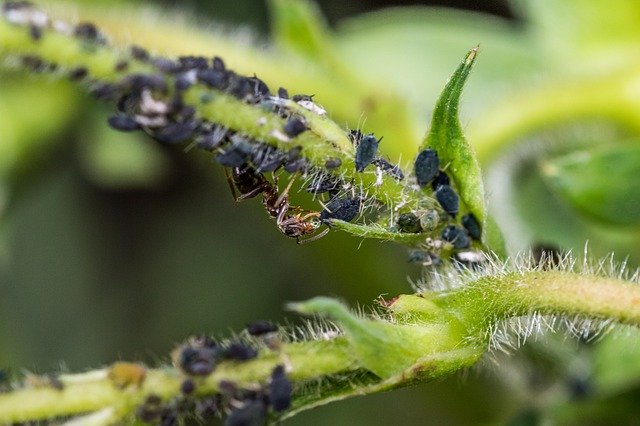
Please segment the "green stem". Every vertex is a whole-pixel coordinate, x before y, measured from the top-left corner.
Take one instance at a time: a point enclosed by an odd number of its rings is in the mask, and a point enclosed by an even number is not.
[[[640,286],[620,279],[591,275],[557,271],[537,271],[485,277],[473,282],[461,289],[445,293],[433,294],[431,300],[439,306],[463,316],[468,324],[472,325],[472,334],[477,332],[481,336],[494,324],[508,318],[528,315],[534,312],[570,316],[581,315],[595,319],[612,320],[622,324],[640,326]]]
[[[4,394],[0,394],[0,424],[21,422],[87,413],[112,407],[120,418],[127,416],[151,394],[157,395],[164,400],[180,395],[180,386],[185,377],[175,368],[147,370],[145,379],[140,386],[133,384],[123,389],[117,387],[109,377],[108,369],[98,370],[83,374],[60,376],[60,381],[65,385],[61,391],[50,387],[28,387]],[[294,343],[284,345],[280,352],[266,352],[254,360],[242,363],[234,362],[222,362],[213,373],[198,383],[197,394],[202,395],[212,394],[218,391],[219,383],[224,380],[233,382],[240,386],[248,386],[266,383],[275,365],[285,364],[291,367],[291,372],[287,374],[291,380],[299,382],[324,376],[341,373],[345,374],[358,369],[358,362],[349,351],[349,346],[343,337],[331,340]]]

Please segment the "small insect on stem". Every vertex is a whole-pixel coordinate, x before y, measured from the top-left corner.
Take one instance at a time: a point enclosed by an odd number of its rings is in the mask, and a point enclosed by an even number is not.
[[[271,217],[275,219],[279,230],[288,237],[295,238],[299,244],[314,241],[327,234],[328,229],[314,237],[302,241],[300,237],[314,233],[322,223],[318,219],[321,213],[301,210],[297,207],[291,207],[288,198],[288,194],[295,179],[295,174],[291,179],[282,193],[278,192],[277,184],[273,184],[249,165],[245,164],[238,167],[233,167],[230,172],[226,170],[229,185],[233,196],[236,201],[241,201],[262,194],[264,206]],[[290,214],[293,209],[294,213]]]

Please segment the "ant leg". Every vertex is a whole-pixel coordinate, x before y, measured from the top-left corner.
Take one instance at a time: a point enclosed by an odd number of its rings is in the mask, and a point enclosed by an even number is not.
[[[299,238],[301,237],[296,237],[297,244],[301,244],[299,245],[310,243],[318,240],[326,235],[327,235],[331,228],[327,228],[319,234],[308,238],[302,239]]]
[[[277,199],[275,203],[273,204],[276,206],[280,206],[281,203],[287,199],[289,191],[295,179],[295,175],[293,176],[292,176],[287,186],[286,187]]]

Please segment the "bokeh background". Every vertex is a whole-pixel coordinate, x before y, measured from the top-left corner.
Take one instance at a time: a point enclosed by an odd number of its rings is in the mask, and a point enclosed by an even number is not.
[[[282,311],[283,303],[319,295],[339,296],[352,305],[367,304],[379,296],[411,291],[410,281],[420,278],[420,269],[407,263],[407,253],[403,247],[352,238],[335,232],[315,243],[299,246],[279,233],[257,199],[234,204],[222,169],[201,152],[161,147],[144,137],[118,134],[109,130],[105,121],[111,109],[88,98],[81,89],[40,76],[20,77],[17,72],[4,72],[0,86],[0,111],[6,111],[5,123],[11,119],[25,123],[15,132],[30,142],[18,150],[1,146],[5,155],[19,157],[5,178],[0,243],[0,366],[18,372],[26,370],[42,373],[83,370],[120,360],[138,360],[153,364],[164,361],[175,344],[191,334],[205,333],[223,336],[257,318],[293,323],[299,319]],[[490,363],[437,383],[336,403],[302,414],[287,422],[292,425],[382,425],[400,423],[407,425],[528,424],[533,421],[522,388],[536,393],[537,372],[563,356],[546,353],[532,359],[525,350],[509,358],[497,355],[499,368]],[[337,31],[366,12],[399,5],[437,5],[485,13],[489,27],[496,16],[505,19],[499,24],[519,28],[525,25],[510,3],[499,1],[439,1],[325,0],[317,2],[332,28]],[[269,16],[264,0],[154,1],[154,5],[197,16],[200,22],[223,22],[228,29],[240,26],[251,31],[260,43],[269,40]],[[569,208],[556,201],[531,207],[526,200],[552,197],[537,179],[524,182],[525,200],[516,214],[529,215],[533,225],[517,239],[521,247],[541,239],[576,247],[589,237],[581,228],[565,239],[554,232],[575,221]],[[443,45],[433,56],[453,58],[433,65],[416,85],[428,79],[434,87],[425,87],[419,105],[433,105],[436,93],[465,52]],[[484,101],[505,91],[512,77],[507,64],[499,75],[504,81],[485,90],[471,84],[462,108],[477,112]],[[517,54],[506,58],[529,73],[525,81],[541,80],[549,70]],[[583,344],[572,342],[556,346],[582,360]],[[375,59],[348,64],[354,69],[382,67],[379,53]],[[472,39],[452,42],[468,48],[483,40]],[[622,248],[638,240],[619,231],[624,235]],[[523,367],[532,383],[513,383],[521,380]],[[594,247],[604,253],[619,242]],[[493,81],[488,71],[478,70],[484,81]],[[535,168],[535,162],[524,162],[523,171]],[[427,128],[428,109],[420,112]],[[413,46],[405,55],[413,55],[421,46]],[[487,61],[488,70],[502,63]],[[548,232],[545,219],[556,224]],[[114,9],[124,2],[113,2]]]

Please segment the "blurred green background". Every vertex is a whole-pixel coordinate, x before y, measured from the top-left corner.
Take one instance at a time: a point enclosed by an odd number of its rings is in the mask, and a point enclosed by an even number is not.
[[[255,319],[296,322],[297,318],[282,312],[283,302],[321,295],[337,295],[352,305],[367,304],[379,296],[411,291],[409,280],[419,279],[421,270],[407,263],[406,248],[333,233],[314,243],[300,246],[280,234],[258,200],[234,204],[222,169],[201,152],[162,147],[141,136],[110,132],[105,121],[111,109],[92,100],[79,88],[41,76],[20,77],[17,72],[3,72],[0,94],[0,110],[5,124],[0,141],[0,165],[5,172],[0,193],[2,212],[0,251],[0,366],[19,372],[24,369],[39,372],[80,371],[122,359],[162,363],[175,344],[193,333],[213,333],[221,337]],[[538,53],[556,48],[529,41],[517,30],[526,27],[513,3],[465,1],[405,2],[327,0],[318,2],[331,27],[342,34],[341,54],[357,59],[347,65],[354,70],[366,68],[377,81],[389,81],[390,66],[396,63],[409,78],[391,82],[405,98],[426,131],[428,112],[447,77],[468,48],[480,42],[487,44],[487,61],[480,60],[463,103],[463,124],[470,122],[494,99],[554,73],[567,76],[566,69]],[[595,358],[589,344],[559,342],[553,338],[509,357],[498,355],[499,367],[486,360],[481,367],[438,383],[337,403],[296,416],[288,425],[383,425],[401,422],[407,425],[536,424],[540,417],[531,407],[547,404],[533,396],[555,389],[569,401],[575,394],[575,381],[589,377]],[[538,171],[544,156],[515,153],[509,167],[489,161],[489,197],[507,231],[511,246],[519,249],[539,240],[577,249],[589,238],[597,255],[616,249],[637,265],[637,228],[619,228],[575,213],[576,204],[553,195],[558,186],[549,185]],[[438,15],[443,27],[456,18],[462,32],[426,36],[427,48],[418,30],[413,41],[408,30],[402,49],[369,51],[364,47],[398,39],[393,27],[374,33],[357,32],[359,14],[401,4],[447,6],[487,13],[482,25],[467,25],[460,15]],[[263,0],[191,1],[155,2],[197,16],[201,22],[212,21],[252,28],[258,40],[268,40],[270,18]],[[583,122],[553,127],[527,138],[528,146],[576,139],[558,149],[539,150],[559,155],[606,140],[624,139],[638,134],[623,125],[590,123],[594,131]],[[633,418],[634,378],[613,405],[624,412],[621,423]],[[518,181],[519,198],[501,191],[506,179]],[[637,366],[636,348],[630,347],[628,365]],[[621,350],[616,344],[605,355]],[[591,424],[601,422],[595,413]]]

